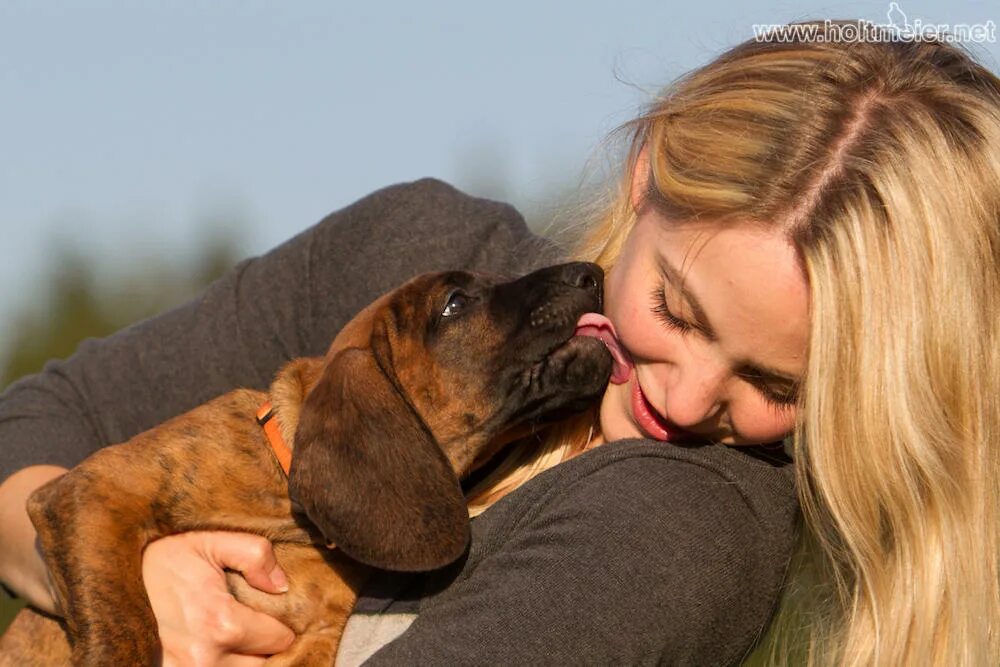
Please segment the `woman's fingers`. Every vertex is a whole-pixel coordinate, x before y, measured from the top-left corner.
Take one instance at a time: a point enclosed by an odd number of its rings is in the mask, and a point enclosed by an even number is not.
[[[271,593],[283,593],[289,588],[286,576],[278,564],[270,541],[261,536],[239,533],[191,533],[198,541],[206,558],[222,568],[239,571],[250,584],[260,590]]]
[[[285,625],[272,617],[241,604],[233,599],[231,608],[222,623],[217,629],[217,641],[235,653],[260,656],[272,655],[287,650],[295,638],[294,633]]]
[[[254,667],[263,664],[262,656],[278,653],[288,648],[295,639],[293,631],[276,619],[239,603],[229,592],[225,569],[231,569],[246,573],[251,584],[268,592],[278,593],[287,585],[269,541],[262,537],[238,533],[191,532],[167,537],[150,544],[143,555],[143,577],[160,633],[164,667],[221,665],[236,667]]]

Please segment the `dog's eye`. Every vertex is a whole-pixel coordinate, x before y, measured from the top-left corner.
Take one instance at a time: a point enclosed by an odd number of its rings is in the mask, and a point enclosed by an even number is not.
[[[469,301],[469,297],[460,291],[456,290],[449,295],[447,303],[441,313],[441,317],[452,317],[461,313],[467,305]]]

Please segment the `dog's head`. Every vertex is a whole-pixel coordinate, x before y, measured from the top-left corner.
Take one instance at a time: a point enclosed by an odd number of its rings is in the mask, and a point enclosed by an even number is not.
[[[462,271],[420,275],[374,302],[346,326],[332,343],[316,382],[304,399],[294,439],[294,453],[289,479],[289,494],[327,538],[358,561],[390,570],[423,570],[442,566],[461,556],[469,539],[468,514],[458,479],[493,454],[504,433],[519,425],[582,409],[602,395],[612,369],[612,357],[598,339],[573,335],[581,314],[601,310],[603,274],[595,264],[573,263],[543,269],[511,282]]]

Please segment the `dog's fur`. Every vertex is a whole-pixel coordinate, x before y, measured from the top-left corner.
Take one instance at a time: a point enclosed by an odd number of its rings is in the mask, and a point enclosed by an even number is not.
[[[252,588],[238,575],[229,575],[230,589],[240,601],[277,618],[293,629],[298,637],[289,650],[271,659],[274,664],[332,664],[344,624],[370,567],[412,571],[442,567],[463,555],[469,538],[468,515],[459,479],[501,449],[523,425],[584,408],[601,395],[611,370],[611,357],[598,340],[572,336],[580,314],[601,309],[601,272],[595,265],[577,263],[543,269],[513,282],[464,272],[421,275],[369,305],[337,335],[325,357],[293,360],[280,371],[268,392],[236,389],[119,445],[102,449],[67,474],[35,491],[28,504],[65,618],[74,665],[152,665],[159,653],[156,621],[144,592],[140,558],[145,545],[162,536],[190,530],[244,531],[268,537],[291,586],[287,594],[271,595]],[[30,610],[20,616],[0,644],[0,665],[65,664],[71,651],[57,622]],[[286,480],[254,415],[265,400],[272,402],[283,438],[293,449],[291,472]]]

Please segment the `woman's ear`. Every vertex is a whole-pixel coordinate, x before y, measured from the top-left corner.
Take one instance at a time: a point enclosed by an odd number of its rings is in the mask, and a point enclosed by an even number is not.
[[[289,480],[289,494],[327,539],[355,560],[384,569],[408,571],[436,569],[461,557],[470,536],[466,503],[457,477],[429,431],[379,365],[371,349],[349,348],[334,355],[317,384],[305,399],[296,431]]]
[[[644,143],[639,152],[633,169],[630,193],[632,207],[637,212],[645,198],[649,184],[650,172],[650,167],[648,149],[648,143]]]

